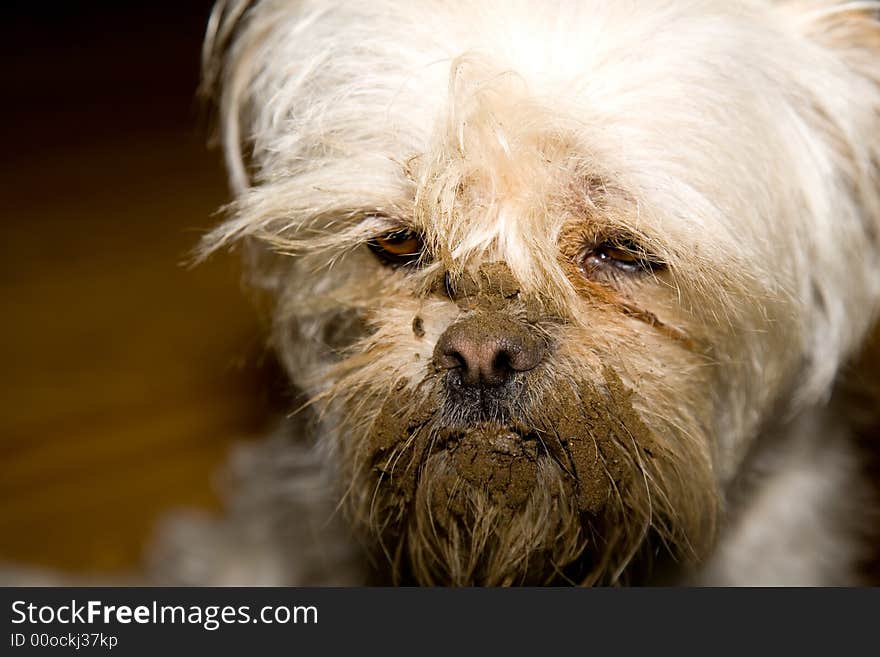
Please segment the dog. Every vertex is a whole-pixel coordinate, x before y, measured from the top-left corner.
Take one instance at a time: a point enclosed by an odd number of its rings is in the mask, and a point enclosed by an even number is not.
[[[251,283],[273,299],[271,341],[303,402],[301,411],[265,443],[236,453],[231,470],[236,483],[227,519],[171,522],[152,558],[156,576],[173,583],[294,584],[549,585],[563,584],[836,585],[857,583],[877,500],[853,435],[858,413],[843,390],[878,318],[880,292],[880,2],[667,0],[440,1],[226,0],[213,10],[204,49],[204,89],[219,102],[219,133],[235,198],[226,221],[204,239],[200,256],[237,245],[246,256]]]

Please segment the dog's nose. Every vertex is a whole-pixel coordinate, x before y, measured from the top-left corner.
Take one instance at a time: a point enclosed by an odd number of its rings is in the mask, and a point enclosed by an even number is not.
[[[461,384],[472,387],[500,387],[509,381],[515,373],[531,370],[537,366],[544,357],[545,349],[543,341],[532,334],[528,328],[516,320],[495,314],[481,314],[450,326],[442,335],[435,348],[434,361],[439,368],[459,371]]]

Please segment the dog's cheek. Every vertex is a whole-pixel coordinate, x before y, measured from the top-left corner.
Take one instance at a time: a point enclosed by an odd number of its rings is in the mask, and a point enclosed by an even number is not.
[[[705,289],[692,283],[698,278],[694,273],[676,279],[677,285],[656,286],[646,283],[626,297],[627,304],[605,302],[590,296],[572,314],[576,319],[563,331],[560,343],[573,363],[582,362],[597,380],[603,364],[609,366],[634,393],[634,404],[646,423],[671,444],[685,443],[691,451],[709,454],[718,488],[733,477],[755,434],[757,425],[799,365],[799,352],[796,346],[800,338],[795,309],[782,300],[762,305],[754,302],[767,294],[756,289],[752,294],[734,293],[723,286]]]
[[[406,386],[415,386],[434,372],[431,360],[435,345],[445,330],[461,313],[452,302],[430,299],[405,298],[396,300],[393,305],[373,307],[367,315],[366,322],[372,330],[370,343],[374,345],[377,357],[383,359],[396,380],[404,379]]]
[[[316,394],[329,383],[325,378],[334,365],[356,353],[370,336],[378,333],[401,318],[400,309],[408,306],[412,293],[401,279],[379,266],[369,254],[357,253],[348,256],[329,270],[321,258],[306,256],[288,263],[273,314],[272,341],[280,355],[291,380],[312,395]],[[404,311],[413,314],[415,310]]]
[[[595,314],[590,326],[568,326],[558,330],[554,377],[563,380],[579,379],[594,386],[606,386],[609,372],[631,395],[624,406],[631,407],[639,422],[649,428],[654,449],[669,455],[672,469],[686,468],[688,463],[694,464],[694,473],[687,475],[697,491],[712,496],[718,485],[711,473],[719,457],[717,440],[719,408],[715,382],[719,375],[704,354],[642,322],[609,311]]]

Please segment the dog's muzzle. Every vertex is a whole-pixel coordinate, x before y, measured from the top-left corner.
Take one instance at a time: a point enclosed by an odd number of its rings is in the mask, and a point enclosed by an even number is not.
[[[450,326],[439,339],[434,350],[434,362],[437,369],[446,371],[447,407],[451,415],[463,422],[505,421],[510,418],[512,407],[521,395],[525,382],[522,374],[534,369],[541,363],[547,352],[546,343],[532,332],[528,326],[504,313],[483,311],[475,314]]]

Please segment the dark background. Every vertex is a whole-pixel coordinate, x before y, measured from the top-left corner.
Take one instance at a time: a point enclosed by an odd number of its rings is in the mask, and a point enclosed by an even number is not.
[[[232,442],[260,435],[276,407],[275,389],[280,380],[263,350],[258,315],[243,289],[236,256],[224,254],[193,270],[181,266],[203,232],[221,218],[213,213],[229,198],[219,152],[206,148],[210,127],[196,97],[201,42],[211,5],[210,1],[3,3],[2,78],[3,147],[0,199],[3,209],[0,355],[0,560],[84,571],[122,572],[134,566],[158,516],[177,506],[218,507],[213,476]]]

